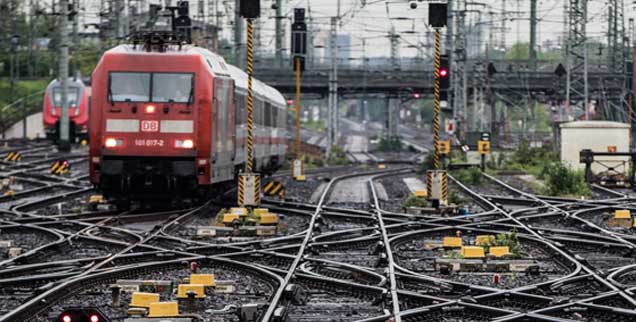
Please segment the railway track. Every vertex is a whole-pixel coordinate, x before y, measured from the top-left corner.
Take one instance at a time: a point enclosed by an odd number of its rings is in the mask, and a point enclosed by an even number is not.
[[[306,183],[293,183],[282,174],[271,177],[285,182],[290,192],[286,199],[268,198],[265,205],[279,216],[283,225],[272,235],[237,235],[235,230],[220,230],[213,236],[201,236],[200,228],[212,225],[227,204],[222,198],[188,209],[118,211],[108,207],[97,209],[87,207],[86,199],[94,192],[83,182],[87,170],[80,165],[86,160],[80,156],[74,159],[76,172],[70,177],[59,178],[45,173],[51,158],[4,165],[5,174],[16,177],[25,189],[0,199],[0,240],[10,240],[13,248],[20,248],[20,254],[0,253],[0,321],[48,321],[65,307],[90,304],[98,306],[115,321],[124,321],[131,293],[121,292],[120,303],[113,303],[111,286],[125,279],[162,281],[176,288],[194,272],[215,274],[215,278],[231,291],[214,290],[194,304],[179,299],[181,310],[196,315],[197,321],[239,321],[242,310],[256,309],[255,321],[631,321],[636,320],[636,261],[634,257],[636,234],[629,229],[617,229],[606,222],[615,209],[636,209],[636,205],[629,193],[596,187],[596,199],[578,200],[537,195],[514,182],[483,174],[486,185],[470,187],[452,179],[452,188],[472,205],[470,214],[442,216],[405,214],[402,206],[408,195],[401,179],[416,176],[410,167],[394,163],[383,170],[360,166],[309,170]],[[439,265],[450,256],[438,246],[446,236],[460,236],[467,243],[475,243],[478,235],[508,234],[515,231],[521,247],[519,261],[539,268],[513,273],[484,270],[477,273],[442,272]],[[174,292],[166,291],[161,298],[174,299]],[[33,156],[41,152],[36,145]]]

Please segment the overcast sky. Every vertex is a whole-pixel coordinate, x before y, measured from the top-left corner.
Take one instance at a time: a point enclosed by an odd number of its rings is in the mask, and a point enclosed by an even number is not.
[[[341,0],[342,32],[351,34],[353,38],[352,42],[351,55],[355,57],[362,56],[362,38],[366,39],[367,47],[367,56],[376,56],[389,55],[390,45],[387,35],[392,27],[401,37],[400,54],[404,56],[415,56],[416,50],[408,47],[420,43],[425,44],[431,40],[427,23],[428,7],[426,2],[420,2],[417,9],[411,10],[407,0]],[[527,42],[529,38],[529,0],[480,0],[485,6],[472,5],[468,8],[479,10],[481,15],[475,13],[467,15],[467,21],[474,23],[480,22],[484,27],[483,42],[489,41],[487,28],[493,32],[491,39],[498,45],[505,41],[507,48],[517,42]],[[547,39],[557,41],[562,36],[564,21],[564,3],[570,0],[538,0],[538,16],[539,20],[538,39],[539,46]],[[291,18],[294,7],[310,8],[313,20],[313,29],[329,30],[329,18],[337,14],[337,0],[282,0],[284,14]],[[607,0],[589,0],[588,19],[588,38],[606,42],[607,24]],[[262,48],[274,48],[274,19],[275,11],[270,7],[275,0],[262,0],[261,11]],[[197,14],[199,2],[204,4],[219,2],[219,7],[224,15],[223,19],[224,37],[231,38],[231,16],[235,0],[191,0],[191,15]],[[86,9],[86,19],[96,18],[102,0],[81,0]],[[634,6],[625,4],[625,27],[628,28],[628,19],[635,16]],[[161,0],[126,0],[135,2],[158,3]],[[504,19],[506,27],[505,34],[501,29]],[[288,41],[288,35],[285,36],[285,46]],[[289,29],[290,19],[286,24]],[[207,8],[204,13],[209,14]]]

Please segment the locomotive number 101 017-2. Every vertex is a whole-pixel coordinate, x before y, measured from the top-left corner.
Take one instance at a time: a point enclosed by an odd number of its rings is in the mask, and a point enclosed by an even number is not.
[[[135,139],[134,142],[135,146],[155,147],[162,147],[166,144],[165,143],[163,139]]]

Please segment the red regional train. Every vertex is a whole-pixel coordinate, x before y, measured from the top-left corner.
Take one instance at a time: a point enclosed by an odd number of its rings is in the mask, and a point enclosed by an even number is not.
[[[146,51],[142,46],[122,45],[105,52],[92,75],[92,112],[90,116],[90,181],[101,190],[106,198],[113,199],[119,203],[137,200],[159,199],[163,196],[191,196],[194,192],[209,191],[214,187],[235,179],[246,163],[247,111],[247,74],[235,67],[226,63],[223,58],[207,50],[193,46],[168,46],[162,51]],[[254,79],[254,152],[255,170],[264,173],[271,173],[281,166],[286,154],[286,103],[280,92]]]
[[[91,94],[91,88],[86,86],[79,78],[69,78],[68,83],[69,122],[69,132],[71,140],[88,138],[89,103]],[[57,140],[59,135],[59,123],[61,115],[61,83],[56,79],[49,83],[46,89],[43,105],[43,121],[46,137],[50,139]]]

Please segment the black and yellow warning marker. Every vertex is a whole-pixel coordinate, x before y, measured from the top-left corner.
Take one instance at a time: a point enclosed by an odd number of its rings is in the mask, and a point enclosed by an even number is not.
[[[264,194],[268,196],[275,196],[284,197],[285,193],[285,189],[284,184],[278,181],[271,181],[265,185],[263,189]]]
[[[9,152],[9,154],[5,157],[5,161],[15,162],[23,160],[22,159],[22,154],[19,152]]]
[[[67,160],[57,160],[52,166],[50,170],[50,173],[56,175],[65,175],[69,173],[70,173],[70,165]]]

